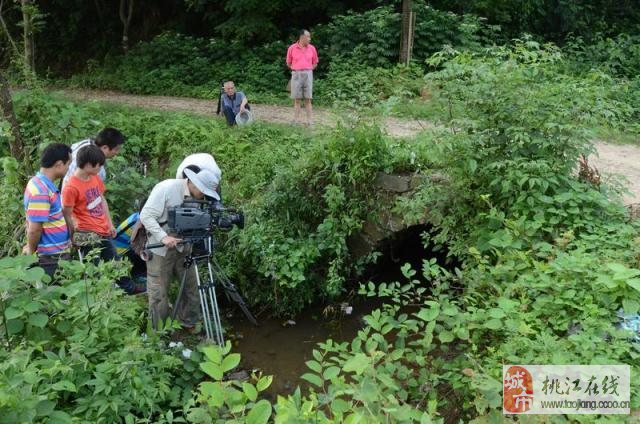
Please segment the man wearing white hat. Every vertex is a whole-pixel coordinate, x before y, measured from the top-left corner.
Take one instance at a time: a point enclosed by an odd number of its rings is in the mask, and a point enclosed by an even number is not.
[[[179,206],[186,200],[190,198],[202,200],[206,195],[219,201],[220,197],[216,191],[220,178],[206,168],[197,173],[187,168],[183,172],[187,179],[168,179],[157,184],[153,189],[140,214],[140,219],[146,230],[149,244],[162,243],[164,247],[151,249],[151,257],[147,264],[147,290],[149,301],[149,312],[153,327],[159,329],[169,315],[168,286],[174,274],[179,281],[185,273],[184,260],[192,247],[179,244],[181,240],[170,233],[167,224],[169,208]],[[180,305],[173,305],[177,308],[177,317],[185,328],[192,329],[199,320],[199,299],[197,291],[195,269],[189,266],[186,270],[185,291]]]
[[[221,181],[222,172],[211,154],[205,153],[196,153],[188,156],[181,162],[177,169],[176,176],[177,179],[184,179],[186,176],[183,171],[188,167],[197,173],[200,170],[206,169],[210,171]],[[191,166],[198,167],[194,170]]]

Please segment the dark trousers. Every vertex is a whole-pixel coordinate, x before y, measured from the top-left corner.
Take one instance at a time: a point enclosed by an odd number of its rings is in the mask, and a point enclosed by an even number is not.
[[[229,126],[237,125],[235,120],[236,116],[232,108],[227,107],[223,106],[222,110],[225,116],[227,122]],[[251,110],[250,106],[248,104],[244,107],[248,110]]]
[[[147,289],[141,286],[135,282],[141,280],[146,281],[147,271],[145,262],[136,254],[131,249],[126,253],[126,257],[130,260],[132,267],[129,276],[122,277],[115,283],[128,294],[137,294]]]
[[[117,254],[111,238],[107,237],[102,237],[100,243],[98,244],[84,246],[80,246],[79,250],[83,258],[93,249],[100,248],[100,252],[99,259],[95,260],[96,265],[100,258],[105,261],[113,260],[117,258]]]
[[[51,277],[52,281],[54,281],[54,275],[58,267],[59,260],[70,260],[71,258],[69,253],[59,253],[61,254],[45,255],[38,255],[38,261],[37,266],[41,267],[45,272],[45,273]]]

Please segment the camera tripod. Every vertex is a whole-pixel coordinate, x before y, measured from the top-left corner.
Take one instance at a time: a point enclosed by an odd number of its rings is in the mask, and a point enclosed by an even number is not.
[[[193,265],[196,276],[196,281],[205,332],[207,339],[214,340],[219,346],[224,346],[224,338],[215,286],[217,281],[222,286],[228,298],[236,302],[246,316],[254,325],[258,325],[256,320],[248,309],[245,302],[235,286],[230,281],[217,262],[213,257],[213,248],[214,242],[212,236],[207,236],[184,240],[178,244],[192,246],[191,252],[186,257],[184,261],[184,271],[172,315],[172,319],[176,319],[177,307],[182,299],[186,283],[187,272]],[[204,282],[200,276],[198,264],[206,263],[208,275],[208,279]],[[201,253],[194,253],[195,243],[203,241],[204,248]],[[148,245],[147,248],[165,247],[162,243]]]

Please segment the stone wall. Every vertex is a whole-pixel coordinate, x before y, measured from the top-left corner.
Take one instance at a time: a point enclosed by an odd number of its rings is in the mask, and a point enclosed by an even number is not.
[[[419,174],[398,175],[379,173],[376,178],[375,183],[378,193],[378,209],[372,212],[373,217],[364,223],[361,232],[350,237],[348,243],[351,253],[356,257],[362,257],[376,250],[380,243],[395,233],[402,231],[408,227],[401,217],[391,212],[399,197],[410,197],[415,190],[426,181],[437,183],[444,181],[444,177],[437,175],[427,176]],[[426,221],[426,217],[419,223],[423,225]]]

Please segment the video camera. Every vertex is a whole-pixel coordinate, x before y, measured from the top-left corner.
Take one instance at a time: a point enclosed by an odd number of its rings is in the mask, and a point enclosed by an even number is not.
[[[168,208],[168,225],[172,232],[183,238],[192,238],[207,237],[215,228],[225,231],[230,231],[235,225],[239,228],[244,228],[244,215],[242,211],[231,208],[225,208],[219,201],[199,200],[187,200],[180,206]]]

